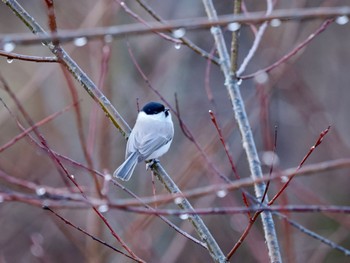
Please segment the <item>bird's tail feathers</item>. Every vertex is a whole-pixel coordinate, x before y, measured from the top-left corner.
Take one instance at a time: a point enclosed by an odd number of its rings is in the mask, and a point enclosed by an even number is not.
[[[114,177],[118,178],[124,181],[128,181],[131,177],[136,166],[138,162],[138,156],[137,152],[132,152],[129,157],[117,168],[113,174],[113,178]]]

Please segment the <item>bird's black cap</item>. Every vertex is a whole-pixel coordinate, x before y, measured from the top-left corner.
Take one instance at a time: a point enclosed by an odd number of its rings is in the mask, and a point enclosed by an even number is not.
[[[157,114],[157,113],[165,111],[165,108],[163,104],[156,102],[150,102],[143,106],[142,111],[143,111],[148,115],[150,115]]]

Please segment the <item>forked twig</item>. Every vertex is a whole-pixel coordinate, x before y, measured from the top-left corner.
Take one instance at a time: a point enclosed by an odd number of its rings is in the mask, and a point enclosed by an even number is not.
[[[292,50],[281,58],[269,66],[266,67],[256,72],[242,76],[238,75],[239,78],[244,80],[245,79],[253,78],[254,77],[262,72],[266,72],[267,73],[274,69],[283,63],[287,62],[290,59],[300,51],[306,46],[317,36],[325,30],[334,20],[335,19],[327,19],[326,21],[322,23],[320,27],[314,32],[311,34],[303,41],[299,44]]]

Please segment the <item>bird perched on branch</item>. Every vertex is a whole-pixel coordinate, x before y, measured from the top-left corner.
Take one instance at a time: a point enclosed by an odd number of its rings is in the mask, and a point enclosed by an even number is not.
[[[153,160],[160,157],[168,151],[174,136],[174,127],[169,109],[165,108],[163,104],[156,102],[148,102],[139,113],[135,124],[131,132],[127,142],[126,148],[125,161],[117,168],[113,174],[113,176],[127,182],[131,177],[136,166],[139,162]]]

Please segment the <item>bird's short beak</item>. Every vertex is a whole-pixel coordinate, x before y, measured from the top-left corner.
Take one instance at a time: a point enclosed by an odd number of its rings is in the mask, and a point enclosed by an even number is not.
[[[164,110],[166,118],[169,114],[169,109],[168,108]]]

